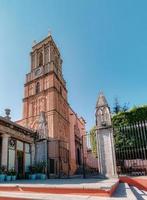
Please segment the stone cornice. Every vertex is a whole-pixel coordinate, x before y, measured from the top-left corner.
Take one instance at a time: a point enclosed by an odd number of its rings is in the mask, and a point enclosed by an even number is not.
[[[57,89],[57,88],[53,86],[54,87],[51,87],[47,89],[42,91],[36,95],[36,94],[23,98],[23,102],[27,101],[27,99],[34,99],[35,96],[38,97],[42,95],[46,95],[46,93],[48,93],[50,91],[56,90],[56,91],[59,95],[60,93]],[[67,103],[69,105],[68,101],[61,95],[61,99],[62,97],[66,104]]]
[[[29,129],[19,125],[19,124],[13,122],[6,119],[2,117],[0,117],[0,132],[2,127],[6,129],[8,134],[10,134],[14,131],[20,133],[22,135],[26,136],[30,138],[30,137],[34,138],[35,136],[35,132]]]
[[[49,75],[53,75],[52,74],[56,76],[57,80],[58,80],[65,90],[67,92],[68,92],[65,86],[62,82],[54,71],[51,71],[47,73],[42,75],[43,76],[37,77],[37,78],[30,81],[24,84],[25,87],[29,85],[34,82],[36,82],[41,79]]]
[[[53,39],[51,35],[48,36],[34,45],[32,47],[33,52],[35,49],[40,49],[45,43],[45,45],[49,43],[53,43],[52,44],[55,48],[57,50],[59,57],[60,55],[59,49],[58,49],[56,44]]]
[[[2,134],[6,134],[12,137],[20,140],[25,141],[29,143],[33,143],[34,142],[34,138],[30,137],[30,135],[25,135],[24,133],[17,131],[12,128],[3,126],[4,125],[0,125],[0,133]]]
[[[51,116],[53,113],[54,112],[55,112],[59,114],[67,123],[70,123],[68,118],[68,121],[61,113],[56,110],[58,109],[53,109],[51,110],[50,110],[46,112],[48,116],[51,112]],[[32,118],[33,117],[39,117],[41,115],[34,115],[36,116],[31,116],[27,118],[22,119],[24,120],[27,120]]]

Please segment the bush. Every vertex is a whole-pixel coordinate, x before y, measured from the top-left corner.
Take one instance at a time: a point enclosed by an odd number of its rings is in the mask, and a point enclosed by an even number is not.
[[[112,120],[113,125],[114,127],[118,127],[131,124],[139,121],[143,121],[147,120],[147,105],[143,105],[145,106],[135,107],[130,110],[126,112],[121,112],[117,114],[113,115]]]
[[[31,174],[38,173],[45,173],[46,163],[45,161],[41,161],[37,163],[36,164],[29,167],[30,172]]]
[[[0,169],[0,174],[6,174],[7,170],[7,167],[5,166],[1,166]]]

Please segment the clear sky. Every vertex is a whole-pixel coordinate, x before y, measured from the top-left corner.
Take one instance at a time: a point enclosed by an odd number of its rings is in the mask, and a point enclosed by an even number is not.
[[[0,115],[5,115],[3,110],[7,107],[12,108],[12,120],[20,119],[22,114],[23,85],[25,80],[25,74],[29,72],[30,68],[30,59],[29,55],[33,40],[40,40],[47,36],[49,30],[51,30],[52,35],[60,50],[63,60],[63,71],[64,77],[67,82],[68,94],[68,98],[71,106],[78,114],[83,116],[87,122],[87,130],[94,124],[95,105],[99,91],[103,90],[112,108],[115,96],[119,98],[121,105],[125,102],[129,102],[131,107],[135,105],[147,104],[147,10],[147,0],[136,0],[50,0],[0,0],[0,93]]]

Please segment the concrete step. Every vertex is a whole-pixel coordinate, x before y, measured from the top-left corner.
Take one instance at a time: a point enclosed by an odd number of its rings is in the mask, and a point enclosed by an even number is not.
[[[120,183],[117,189],[113,195],[111,199],[115,199],[128,200],[136,200],[136,198],[130,187],[127,183]]]
[[[147,200],[147,191],[141,190],[134,186],[130,186],[131,189],[135,196],[137,200]]]
[[[118,178],[120,179],[119,180],[124,183],[128,183],[129,185],[137,187],[138,189],[147,191],[147,176],[134,177],[122,176]]]
[[[37,193],[19,192],[0,192],[0,199],[2,198],[4,199],[12,197],[17,199],[17,198],[21,199],[23,198],[27,200],[29,199],[36,200],[46,199],[47,200],[76,200],[74,199],[81,200],[117,200],[135,200],[137,199],[131,189],[128,184],[122,183],[118,186],[117,190],[112,197],[101,197],[89,195],[75,195],[69,194],[71,195],[61,194],[53,194]]]

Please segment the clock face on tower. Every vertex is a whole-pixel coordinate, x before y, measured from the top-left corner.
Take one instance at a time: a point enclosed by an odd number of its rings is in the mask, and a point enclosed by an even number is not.
[[[41,75],[42,73],[42,67],[39,67],[35,69],[34,72],[35,77],[37,77]]]

